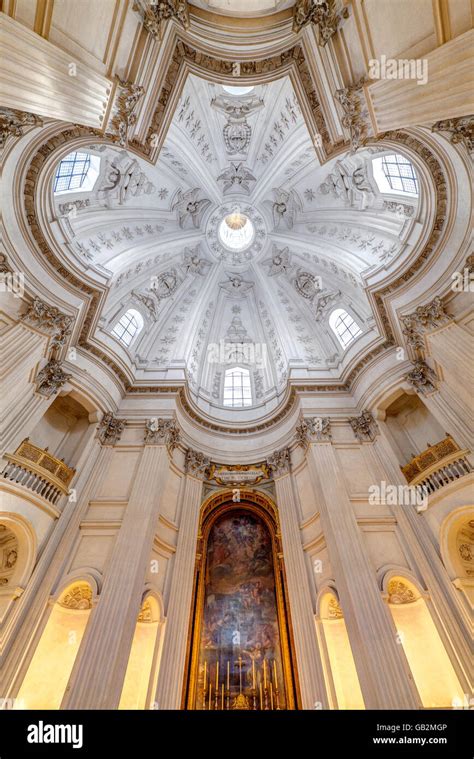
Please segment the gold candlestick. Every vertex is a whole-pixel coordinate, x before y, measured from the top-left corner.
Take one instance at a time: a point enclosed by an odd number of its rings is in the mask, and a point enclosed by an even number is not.
[[[262,689],[262,685],[261,681],[259,685],[260,697],[260,710],[263,710],[263,704]]]
[[[252,687],[254,691],[256,686],[255,683],[255,661],[256,660],[252,659]]]
[[[222,696],[221,705],[221,709],[224,710],[224,683],[222,683]]]
[[[227,661],[227,689],[229,692],[230,688],[230,663],[231,662]]]
[[[213,709],[212,708],[212,684],[210,681],[209,686],[209,710]]]
[[[270,702],[271,710],[273,710],[273,687],[271,682],[270,684]]]

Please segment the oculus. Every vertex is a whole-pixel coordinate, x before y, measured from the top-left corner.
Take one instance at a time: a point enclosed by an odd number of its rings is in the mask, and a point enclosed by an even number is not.
[[[253,223],[249,217],[242,213],[235,211],[223,218],[218,229],[218,236],[221,243],[226,247],[236,251],[245,251],[251,244],[255,234],[255,229]]]

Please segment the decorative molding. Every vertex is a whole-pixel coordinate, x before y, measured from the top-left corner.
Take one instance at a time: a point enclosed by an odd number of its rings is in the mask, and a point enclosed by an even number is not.
[[[414,312],[401,317],[401,321],[404,327],[402,331],[406,338],[409,346],[422,351],[424,347],[423,335],[432,328],[436,328],[451,321],[451,316],[447,313],[444,305],[439,297],[435,297],[433,300],[426,304],[418,307]]]
[[[335,98],[342,108],[344,114],[341,120],[342,125],[348,130],[350,137],[350,145],[352,154],[365,144],[367,138],[373,135],[364,89],[364,79],[361,79],[358,83],[349,87],[336,90],[335,94]]]
[[[469,153],[474,152],[474,116],[470,115],[461,117],[437,121],[432,127],[432,132],[448,132],[450,135],[450,142],[455,145],[459,144],[463,144]]]
[[[430,367],[422,360],[417,360],[413,365],[412,370],[404,376],[404,379],[415,388],[418,393],[423,394],[427,394],[437,390],[437,386],[438,378],[434,370]]]
[[[361,442],[372,442],[378,433],[378,427],[374,418],[371,412],[367,410],[363,410],[360,416],[356,417],[351,417],[349,420],[351,426],[357,439]]]
[[[342,619],[344,615],[341,607],[337,599],[333,595],[329,601],[327,611],[329,619]]]
[[[114,445],[119,441],[127,420],[116,418],[112,412],[106,412],[99,424],[97,431],[97,437],[103,445]]]
[[[124,149],[128,144],[128,135],[130,127],[136,123],[137,117],[135,109],[139,101],[142,97],[145,91],[143,86],[117,79],[117,89],[114,103],[112,111],[113,115],[110,124],[111,129],[107,133]]]
[[[111,159],[106,158],[106,166],[98,188],[98,196],[106,208],[110,208],[113,200],[119,205],[125,204],[130,198],[153,194],[157,189],[142,170],[140,165],[136,158],[132,158],[125,149],[121,151]],[[87,206],[90,202],[86,198],[87,202],[83,201]],[[76,205],[82,201],[75,201]]]
[[[295,435],[297,444],[306,448],[310,443],[317,442],[332,442],[331,422],[329,417],[313,417],[305,418],[302,416],[296,428]]]
[[[59,389],[71,379],[72,375],[64,372],[62,367],[62,363],[55,359],[50,359],[46,365],[38,372],[35,378],[36,392],[48,398],[57,393]]]
[[[349,9],[345,6],[338,12],[337,10],[338,4],[336,0],[297,0],[294,6],[293,13],[293,31],[298,34],[306,25],[311,24],[316,26],[318,44],[323,47],[338,30],[343,21],[349,17]]]
[[[415,602],[418,598],[409,587],[402,580],[393,579],[388,583],[387,590],[389,603],[396,604],[405,604]]]
[[[90,587],[87,583],[79,583],[71,587],[58,602],[60,606],[70,609],[83,611],[84,610],[90,610],[92,607],[92,591]]]
[[[79,199],[58,204],[58,209],[61,216],[73,216],[78,212],[76,211],[82,210],[90,206],[90,197],[85,199]]]
[[[282,476],[289,473],[291,466],[290,449],[286,447],[275,451],[267,458],[266,463],[269,472],[273,477],[278,476]]]
[[[4,107],[0,107],[0,150],[4,148],[8,137],[19,137],[23,136],[25,128],[29,126],[43,126],[43,120],[34,114]]]
[[[135,0],[133,7],[134,11],[138,12],[144,27],[155,39],[161,40],[165,23],[169,20],[174,19],[182,28],[187,29],[189,26],[189,15],[188,4],[186,0],[155,0],[155,2],[149,2],[149,0]]]
[[[73,318],[64,314],[55,307],[50,306],[42,301],[37,297],[29,304],[26,311],[23,315],[23,320],[34,325],[54,333],[51,343],[52,354],[65,345],[67,339],[71,333],[71,329],[73,322]]]

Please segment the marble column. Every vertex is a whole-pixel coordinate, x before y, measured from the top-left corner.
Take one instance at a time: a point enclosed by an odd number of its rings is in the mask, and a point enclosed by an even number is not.
[[[286,458],[287,466],[280,456],[281,464],[275,468],[275,453],[272,458],[272,466],[275,483],[277,504],[282,538],[283,555],[297,667],[302,709],[326,709],[330,707],[326,689],[323,668],[318,643],[308,573],[302,546],[296,489],[289,468],[289,453]]]
[[[184,684],[186,652],[192,600],[200,508],[202,496],[202,479],[188,473],[185,480],[181,508],[181,515],[176,553],[173,561],[172,580],[166,618],[163,648],[155,698],[155,709],[180,709]]]
[[[164,437],[158,437],[153,444],[145,444],[135,476],[127,507],[111,555],[98,604],[92,611],[62,703],[62,709],[114,709],[118,707],[125,676],[138,614],[140,609],[147,568],[158,518],[161,500],[169,469],[168,455]]]
[[[321,520],[332,566],[366,709],[415,709],[421,706],[402,647],[396,640],[396,632],[377,583],[376,577],[345,486],[344,479],[332,443],[328,440],[309,444],[307,459],[315,493],[317,494]]]

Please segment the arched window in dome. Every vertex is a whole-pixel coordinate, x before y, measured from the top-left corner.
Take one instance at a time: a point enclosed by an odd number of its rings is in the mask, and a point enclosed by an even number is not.
[[[373,174],[381,193],[386,193],[418,196],[419,192],[418,178],[412,162],[406,157],[399,154],[390,154],[374,159],[372,163]]]
[[[352,317],[343,309],[336,309],[330,314],[329,321],[330,326],[336,335],[343,348],[347,348],[350,343],[358,336],[362,334],[362,330]]]
[[[144,321],[142,316],[136,309],[128,309],[121,317],[112,330],[112,334],[116,336],[119,340],[127,346],[129,346],[133,340],[139,333],[142,329],[144,325]]]
[[[249,370],[238,366],[226,370],[224,380],[223,401],[223,405],[229,407],[243,407],[252,405],[252,394]]]
[[[80,191],[87,191],[92,189],[99,173],[100,162],[100,158],[85,152],[74,152],[69,154],[62,159],[57,167],[54,179],[54,194],[61,194]]]

